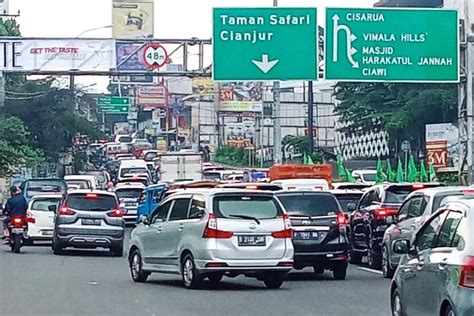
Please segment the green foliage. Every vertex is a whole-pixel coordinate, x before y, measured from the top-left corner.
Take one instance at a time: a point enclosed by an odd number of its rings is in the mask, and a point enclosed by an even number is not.
[[[29,134],[24,126],[22,121],[16,117],[10,117],[6,118],[0,118],[0,176],[8,176],[18,168],[23,167],[32,167],[37,165],[43,161],[43,155],[40,150],[34,149],[27,144],[27,138]]]
[[[391,137],[396,137],[403,132],[414,137],[424,134],[424,124],[455,121],[457,116],[457,88],[455,84],[428,84],[374,83],[347,83],[339,82],[335,87],[335,96],[341,102],[335,110],[340,117],[340,121],[347,124],[339,130],[348,133],[362,134],[369,131],[376,131],[384,130],[388,132]]]
[[[10,19],[6,20],[0,19],[0,36],[21,36],[20,27],[14,19]]]
[[[248,155],[244,148],[239,148],[228,146],[224,146],[216,149],[215,160],[218,162],[223,164],[243,166],[248,164]]]
[[[436,174],[439,182],[444,184],[448,186],[455,186],[460,185],[459,179],[458,172],[440,172]]]
[[[293,146],[295,150],[300,152],[303,153],[309,153],[310,151],[308,140],[309,139],[305,136],[288,135],[283,138],[282,143],[283,146],[288,145]]]

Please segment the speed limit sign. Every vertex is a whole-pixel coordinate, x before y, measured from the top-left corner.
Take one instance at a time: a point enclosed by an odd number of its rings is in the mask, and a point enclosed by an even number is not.
[[[166,50],[160,43],[156,42],[152,42],[144,47],[143,52],[143,58],[145,65],[153,69],[157,69],[165,65],[168,60],[168,54]]]

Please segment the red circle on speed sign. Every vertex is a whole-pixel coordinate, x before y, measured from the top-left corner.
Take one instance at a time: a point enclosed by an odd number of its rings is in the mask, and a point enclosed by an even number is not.
[[[156,42],[152,42],[145,46],[143,50],[143,58],[145,65],[153,69],[157,69],[165,65],[168,60],[168,54],[166,50],[160,43]]]

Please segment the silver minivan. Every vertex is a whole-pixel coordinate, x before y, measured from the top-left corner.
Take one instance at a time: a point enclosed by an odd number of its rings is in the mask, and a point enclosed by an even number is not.
[[[129,252],[129,262],[132,279],[136,282],[145,282],[150,273],[155,272],[181,274],[185,288],[199,288],[206,277],[213,284],[218,284],[223,276],[234,277],[242,275],[262,280],[268,288],[280,288],[293,266],[293,253],[291,224],[287,214],[271,192],[221,188],[219,189],[191,189],[176,193],[163,200],[150,216],[141,216],[139,225],[132,231]]]

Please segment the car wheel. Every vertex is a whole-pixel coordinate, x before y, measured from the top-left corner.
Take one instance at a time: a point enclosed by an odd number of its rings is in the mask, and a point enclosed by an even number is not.
[[[333,278],[336,280],[345,280],[347,272],[347,264],[343,263],[338,263],[340,264],[335,265],[333,269]]]
[[[320,274],[324,273],[324,270],[326,270],[322,267],[317,266],[313,266],[313,270],[315,274]]]
[[[202,277],[197,271],[195,265],[193,256],[191,254],[187,254],[184,258],[181,265],[181,271],[183,283],[184,287],[188,289],[199,289],[202,283]]]
[[[448,305],[445,310],[443,315],[446,316],[456,316],[456,315],[451,305]]]
[[[222,279],[223,278],[223,274],[221,273],[214,273],[207,276],[207,277],[210,283],[214,286],[218,285]]]
[[[123,245],[119,246],[117,246],[110,249],[114,257],[122,257],[123,255]]]
[[[389,258],[388,249],[385,245],[382,250],[382,270],[384,278],[392,278],[396,270],[391,267]]]
[[[362,260],[363,255],[361,253],[357,252],[352,249],[349,252],[349,259],[351,264],[359,264],[363,261]]]
[[[150,273],[146,272],[142,270],[142,259],[140,253],[136,248],[132,253],[129,260],[129,263],[131,275],[134,282],[142,283],[146,281]]]
[[[400,294],[397,288],[394,292],[392,295],[391,306],[392,316],[405,316],[402,303]]]
[[[61,255],[65,252],[63,252],[63,247],[59,246],[58,244],[53,242],[52,246],[53,254],[56,255]]]
[[[268,274],[264,279],[264,283],[267,288],[273,289],[277,289],[281,287],[284,281],[284,277],[278,274]]]

